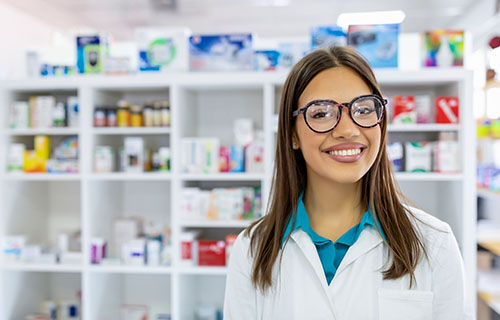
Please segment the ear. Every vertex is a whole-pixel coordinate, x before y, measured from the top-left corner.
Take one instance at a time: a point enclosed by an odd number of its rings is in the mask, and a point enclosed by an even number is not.
[[[294,150],[298,150],[300,148],[299,139],[297,137],[295,130],[294,131],[292,135],[292,147]]]

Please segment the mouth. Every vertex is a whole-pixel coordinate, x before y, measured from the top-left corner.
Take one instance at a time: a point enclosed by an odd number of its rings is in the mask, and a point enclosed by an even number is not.
[[[329,158],[338,162],[345,163],[352,163],[358,161],[363,156],[366,151],[367,147],[365,146],[356,147],[346,148],[338,149],[340,148],[334,149],[330,148],[327,150],[321,152],[326,154]]]

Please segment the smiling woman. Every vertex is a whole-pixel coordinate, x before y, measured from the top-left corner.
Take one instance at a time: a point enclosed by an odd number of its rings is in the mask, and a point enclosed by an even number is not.
[[[233,248],[229,265],[224,312],[225,319],[439,319],[473,319],[471,304],[465,298],[463,265],[457,243],[449,225],[416,208],[410,206],[395,181],[386,150],[387,132],[386,103],[372,71],[366,62],[350,48],[332,47],[308,54],[291,70],[284,87],[280,108],[275,167],[269,207],[266,215],[239,235]]]

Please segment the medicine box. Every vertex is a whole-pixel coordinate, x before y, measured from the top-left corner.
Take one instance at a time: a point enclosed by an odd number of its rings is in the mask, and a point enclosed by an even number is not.
[[[194,35],[189,38],[189,45],[190,71],[252,71],[254,67],[253,52],[253,39],[252,34],[220,34],[218,35]]]
[[[187,28],[176,28],[142,27],[136,29],[136,41],[138,46],[139,62],[139,71],[187,71],[189,62],[188,55],[188,41],[191,31]]]
[[[399,24],[379,24],[377,25],[350,25],[348,29],[348,45],[353,46],[368,62],[372,68],[398,68],[398,50]]]

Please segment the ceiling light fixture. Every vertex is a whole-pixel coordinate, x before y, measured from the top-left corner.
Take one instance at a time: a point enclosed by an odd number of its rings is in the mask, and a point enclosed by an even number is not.
[[[338,16],[337,23],[341,27],[346,30],[349,25],[360,25],[383,24],[396,24],[401,23],[405,19],[406,15],[403,11],[399,10],[392,11],[376,11],[370,12],[348,13],[343,13]]]

